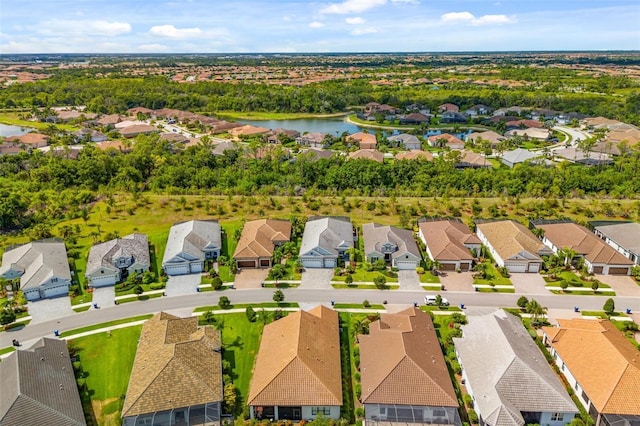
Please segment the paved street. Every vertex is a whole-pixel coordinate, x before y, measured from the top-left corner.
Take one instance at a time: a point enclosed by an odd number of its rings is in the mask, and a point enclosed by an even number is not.
[[[0,349],[11,345],[11,340],[15,338],[26,344],[42,336],[53,336],[53,329],[70,330],[85,326],[143,314],[180,309],[188,310],[200,306],[217,304],[221,293],[215,292],[194,293],[180,296],[156,298],[144,301],[122,304],[109,309],[101,309],[72,314],[52,320],[34,321],[26,327],[0,333]],[[425,291],[373,290],[351,290],[299,289],[284,289],[286,300],[299,302],[303,306],[312,306],[319,303],[328,304],[332,298],[338,303],[361,303],[365,298],[372,303],[381,303],[386,299],[389,304],[410,306],[414,301],[423,301]],[[445,296],[453,306],[463,303],[470,309],[478,307],[495,307],[514,306],[519,294],[459,292],[447,291]],[[578,306],[583,310],[601,310],[607,296],[584,296],[540,294],[532,295],[542,306],[554,309],[572,310],[574,306]],[[274,289],[249,289],[247,290],[228,290],[223,293],[234,303],[255,303],[271,301]],[[629,307],[635,312],[640,312],[640,298],[631,296],[617,296],[614,298],[618,311]],[[65,301],[69,301],[68,297],[54,300]]]

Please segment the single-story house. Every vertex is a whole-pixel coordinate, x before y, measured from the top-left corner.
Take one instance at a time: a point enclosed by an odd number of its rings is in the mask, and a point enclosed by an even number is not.
[[[459,405],[437,337],[433,322],[428,314],[413,307],[393,314],[382,314],[380,319],[370,324],[368,335],[359,335],[358,340],[360,344],[361,400],[365,410],[365,422],[369,423],[461,425],[461,421],[458,411]]]
[[[241,138],[246,137],[257,136],[265,134],[269,132],[268,128],[256,126],[248,125],[243,126],[234,128],[229,130],[229,134],[236,140],[240,140]]]
[[[222,245],[221,229],[218,221],[202,220],[193,220],[176,224],[172,226],[169,234],[163,259],[163,268],[167,275],[178,275],[203,272],[205,260],[215,260],[220,256]]]
[[[511,273],[524,272],[530,272],[535,273],[539,272],[543,265],[542,256],[552,255],[554,252],[544,244],[526,227],[518,222],[511,220],[477,223],[477,235],[490,252],[498,266],[507,268]]]
[[[229,142],[221,142],[217,144],[216,143],[212,149],[212,155],[218,156],[222,156],[227,151],[238,151],[240,148],[238,144],[237,143],[228,141]]]
[[[459,107],[457,105],[450,103],[445,103],[438,106],[438,111],[441,112],[457,112],[459,111]]]
[[[243,126],[242,125],[242,124],[235,122],[230,122],[223,120],[221,120],[211,125],[211,131],[213,134],[217,134],[227,132],[232,129]]]
[[[609,275],[630,275],[630,271],[634,263],[583,226],[572,222],[566,222],[548,223],[533,221],[535,227],[544,230],[543,243],[555,253],[559,250],[567,248],[573,250],[578,257],[583,257],[589,273]]]
[[[578,411],[564,386],[549,365],[544,355],[533,341],[519,318],[502,310],[498,310],[488,314],[476,316],[467,316],[468,324],[462,326],[462,337],[453,339],[457,356],[462,370],[462,381],[473,402],[473,407],[478,415],[481,425],[492,426],[523,426],[527,424],[536,424],[552,426],[564,426],[575,417]]]
[[[399,135],[389,136],[387,139],[388,141],[403,147],[404,149],[411,150],[420,150],[421,146],[420,140],[414,135],[404,133]]]
[[[375,161],[381,163],[384,161],[384,154],[378,150],[372,149],[358,149],[360,150],[350,152],[347,157],[348,160],[357,160],[359,159]]]
[[[358,144],[360,149],[368,149],[372,150],[376,148],[377,142],[375,134],[368,133],[362,132],[358,132],[353,134],[346,136],[346,140],[347,144]]]
[[[6,142],[16,142],[25,146],[32,149],[40,148],[48,146],[50,140],[50,136],[38,133],[31,132],[31,133],[24,134],[19,136],[13,136],[6,138]]]
[[[558,319],[559,327],[543,327],[543,340],[558,367],[580,402],[595,422],[595,426],[627,426],[636,425],[640,420],[640,406],[637,393],[640,388],[640,366],[638,360],[638,351],[609,320],[574,319]]]
[[[93,129],[87,128],[82,128],[72,134],[77,142],[81,142],[87,140],[91,142],[103,142],[107,140],[107,136],[100,132]]]
[[[57,339],[41,338],[28,349],[18,349],[0,362],[0,425],[5,426],[21,426],[36,425],[59,426],[85,426],[86,422],[66,341]]]
[[[328,145],[328,140],[330,136],[328,133],[314,132],[305,133],[296,138],[296,143],[300,145],[308,146],[318,148],[326,148]]]
[[[418,248],[413,236],[413,232],[409,230],[389,226],[385,226],[374,223],[367,223],[362,226],[363,234],[365,255],[368,262],[372,263],[380,259],[384,259],[387,264],[402,270],[415,270],[420,264],[421,256]]]
[[[635,222],[591,222],[594,229],[594,233],[612,247],[636,264],[640,266],[640,224]]]
[[[507,138],[494,131],[490,130],[489,131],[479,132],[475,132],[470,134],[466,136],[465,141],[470,142],[474,144],[479,144],[481,140],[487,141],[491,144],[491,148],[494,149],[503,141]]]
[[[286,220],[261,219],[248,222],[244,225],[241,236],[236,247],[233,257],[236,261],[239,268],[268,268],[272,266],[272,259],[275,248],[289,241],[291,236],[291,231],[292,227],[290,222]]]
[[[539,140],[544,141],[548,140],[550,136],[550,132],[548,129],[540,128],[534,128],[521,129],[518,128],[506,131],[504,137],[511,138],[515,136],[520,136],[524,138],[535,139]]]
[[[278,143],[282,143],[282,140],[286,139],[289,140],[294,140],[300,136],[300,132],[294,130],[290,130],[281,128],[277,128],[268,133],[266,139],[267,143],[277,144]]]
[[[473,151],[463,150],[459,152],[461,153],[460,159],[455,165],[456,168],[492,168],[492,163],[488,162],[486,156],[480,154]]]
[[[113,140],[111,141],[107,141],[95,143],[94,146],[100,150],[105,151],[109,149],[113,149],[122,152],[130,152],[132,149],[134,143],[126,144],[121,141],[117,140]]]
[[[434,147],[440,147],[442,148],[447,147],[452,150],[460,150],[464,149],[464,142],[458,138],[451,134],[447,133],[441,133],[443,134],[429,136],[427,139],[429,146]]]
[[[353,227],[348,218],[334,217],[326,217],[322,218],[311,219],[306,222],[299,254],[299,258],[304,268],[335,268],[338,264],[338,259],[348,260],[348,250],[354,247],[354,238]]]
[[[136,273],[140,274],[149,270],[151,264],[149,250],[149,243],[146,235],[142,234],[134,233],[121,238],[117,238],[100,244],[94,245],[91,249],[89,253],[85,276],[92,287],[99,287],[113,285],[123,280],[130,274]]]
[[[321,159],[328,159],[332,157],[334,153],[334,151],[324,149],[314,148],[309,148],[301,151],[297,157],[301,157],[313,162],[317,161]]]
[[[416,124],[428,124],[432,116],[418,112],[413,112],[400,117],[399,123],[403,125]]]
[[[68,295],[72,278],[65,245],[63,241],[58,238],[31,242],[23,245],[11,247],[4,252],[0,269],[0,277],[9,280],[20,278],[20,288],[23,292],[27,300],[31,301],[41,299]]]
[[[223,399],[222,360],[222,342],[220,332],[212,327],[199,327],[197,317],[180,318],[160,311],[144,323],[141,333],[122,410],[123,426],[152,425],[219,425],[221,417],[221,403]]]
[[[520,164],[531,160],[539,156],[539,154],[536,154],[528,150],[520,148],[505,152],[501,158],[501,162],[511,168],[513,168],[516,164]]]
[[[96,124],[100,126],[111,127],[120,122],[124,119],[124,117],[118,114],[111,114],[109,115],[104,115],[98,119],[96,120]]]
[[[441,115],[440,122],[443,123],[465,123],[468,121],[468,117],[462,113],[450,111],[446,111]]]
[[[544,127],[544,123],[538,120],[526,119],[519,119],[517,120],[510,120],[506,122],[507,129],[515,129],[513,128],[528,129],[534,128],[543,129]]]
[[[395,158],[398,160],[420,160],[420,159],[428,161],[432,161],[434,157],[430,152],[421,150],[413,150],[409,151],[403,151],[396,154]]]
[[[340,409],[343,402],[341,368],[339,326],[338,315],[336,311],[321,305],[309,311],[297,311],[265,326],[256,360],[247,400],[251,419],[285,420],[298,421],[304,419],[315,419],[318,415],[337,420],[340,416]]]
[[[465,111],[466,116],[474,117],[480,115],[487,115],[493,112],[493,108],[490,107],[482,104],[477,104],[470,108]]]
[[[135,124],[130,126],[121,128],[117,131],[124,137],[131,138],[141,134],[147,134],[159,132],[159,129],[153,126],[146,124]]]
[[[479,238],[471,232],[468,226],[459,220],[453,219],[445,219],[443,220],[425,221],[419,222],[419,229],[418,236],[425,245],[427,253],[430,259],[439,262],[441,270],[450,271],[470,271],[481,248],[481,242]]]
[[[503,117],[507,116],[512,115],[514,116],[519,115],[527,111],[529,109],[527,108],[516,106],[509,106],[511,107],[506,107],[497,109],[493,112],[493,116],[499,116]]]
[[[571,162],[588,166],[604,165],[613,164],[613,160],[611,159],[611,155],[603,152],[594,152],[596,151],[586,152],[574,146],[571,147],[554,149],[552,153],[554,157],[563,159]]]

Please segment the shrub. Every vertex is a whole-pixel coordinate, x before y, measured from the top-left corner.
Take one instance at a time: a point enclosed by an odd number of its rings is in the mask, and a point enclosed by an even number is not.
[[[250,306],[246,308],[246,315],[249,322],[255,322],[256,320],[256,315],[257,317],[255,310]]]
[[[345,283],[347,284],[351,284],[353,283],[353,279],[352,275],[347,275],[345,278]]]
[[[472,423],[477,424],[478,422],[478,416],[474,409],[469,409],[468,412],[469,421]]]
[[[371,306],[371,305],[369,301],[365,299],[363,302],[363,307],[368,308]]]
[[[603,306],[603,310],[610,316],[615,310],[615,303],[613,299],[612,298],[608,298],[610,299],[607,299]]]
[[[226,296],[221,296],[218,303],[219,307],[223,309],[228,309],[231,305],[231,303],[228,297]]]
[[[218,290],[222,287],[223,283],[221,278],[218,276],[217,276],[212,279],[212,283],[211,284],[213,289]]]
[[[383,275],[379,275],[374,278],[374,283],[377,288],[381,289],[385,287],[386,283],[386,279]]]
[[[465,394],[463,398],[465,404],[468,408],[472,408],[473,406],[473,399],[470,394]]]
[[[594,292],[596,292],[598,290],[599,286],[599,281],[595,280],[592,283],[591,287]]]
[[[523,296],[521,296],[517,301],[517,306],[523,309],[526,308],[527,305],[529,301],[528,301],[527,297]]]
[[[565,291],[568,287],[569,285],[567,281],[566,280],[562,280],[560,283],[560,286],[563,291]]]
[[[135,286],[133,292],[137,295],[141,295],[144,291],[144,290],[141,285],[139,285],[139,284]]]
[[[357,418],[363,418],[365,413],[363,407],[357,407],[355,410],[355,414]]]
[[[416,270],[417,274],[421,275],[425,273],[425,269],[422,267],[417,267]]]

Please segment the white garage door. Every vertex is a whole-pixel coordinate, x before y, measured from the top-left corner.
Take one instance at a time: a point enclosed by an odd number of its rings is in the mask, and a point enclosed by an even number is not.
[[[96,277],[92,278],[91,283],[92,287],[99,287],[113,285],[116,283],[116,279],[115,275],[107,275],[109,276],[104,276]]]
[[[189,267],[188,263],[183,265],[167,265],[165,268],[167,275],[181,275],[188,274],[189,272]]]
[[[336,260],[334,259],[325,259],[324,263],[324,267],[327,268],[334,268],[338,265],[336,265]]]
[[[46,298],[53,297],[64,295],[68,295],[68,285],[60,285],[62,286],[51,287],[44,290],[43,298],[44,297]]]
[[[308,268],[321,268],[323,267],[323,263],[322,259],[306,259],[302,261],[303,267]]]
[[[191,268],[190,268],[192,273],[198,273],[202,272],[203,268],[203,264],[201,263],[193,263],[195,264],[191,264]]]
[[[505,264],[505,265],[511,273],[523,273],[527,271],[527,263],[511,262],[509,262]]]
[[[395,263],[395,267],[396,267],[400,270],[408,270],[415,269],[417,265],[415,261],[401,260],[397,260]]]
[[[531,263],[530,265],[529,263],[529,268],[528,272],[534,273],[538,273],[540,268],[540,264],[538,263]]]

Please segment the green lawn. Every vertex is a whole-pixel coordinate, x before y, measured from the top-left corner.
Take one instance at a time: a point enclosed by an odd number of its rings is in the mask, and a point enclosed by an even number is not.
[[[562,291],[564,290],[550,290],[551,293],[561,295],[584,295],[607,296],[614,296],[616,295],[614,291],[601,291],[595,292],[591,290],[578,290],[574,291],[568,290]]]
[[[355,408],[361,405],[358,400],[356,393],[356,387],[360,386],[359,382],[356,377],[357,367],[356,369],[354,349],[358,346],[353,333],[353,329],[355,322],[365,318],[366,314],[356,313],[339,313],[340,325],[341,330],[340,335],[341,356],[343,399],[343,406],[341,412],[341,417],[349,420],[349,424],[354,424],[355,416]]]
[[[487,271],[486,269],[487,278],[483,279],[474,278],[473,284],[485,284],[506,285],[513,285],[510,279],[504,277],[499,273],[494,265],[488,262],[487,263]]]
[[[513,288],[479,288],[475,291],[479,292],[496,293],[494,292],[505,293],[515,293],[515,289]]]
[[[418,274],[420,282],[423,283],[431,283],[435,284],[437,283],[441,283],[439,276],[434,276],[431,272],[427,271],[423,274]]]
[[[377,276],[384,275],[386,279],[387,283],[392,282],[398,282],[398,277],[389,277],[378,271],[365,271],[360,265],[353,274],[351,274],[354,282],[370,282],[372,283]],[[345,281],[346,275],[334,275],[332,279],[334,281]]]
[[[335,309],[362,309],[381,310],[385,309],[384,305],[380,304],[372,304],[371,303],[369,307],[365,307],[363,304],[347,303],[337,303],[332,307]]]
[[[332,284],[332,287],[336,289],[365,289],[376,290],[378,289],[375,285],[371,284]],[[396,284],[387,284],[384,288],[384,290],[397,290],[400,286]]]
[[[428,311],[443,311],[460,312],[463,310],[462,309],[456,306],[441,306],[441,307],[430,305],[428,306],[420,306],[420,310],[427,312]]]
[[[583,279],[575,273],[571,271],[565,270],[555,274],[555,279],[550,275],[545,276],[544,279],[547,284],[545,286],[555,287],[559,287],[562,281],[568,282],[569,287],[584,287],[586,291],[591,289],[592,282],[587,281]],[[599,288],[610,288],[610,286],[604,283],[599,282]]]
[[[138,325],[83,337],[70,341],[70,347],[76,350],[76,356],[79,361],[86,376],[85,378],[90,401],[83,403],[85,411],[101,425],[119,425],[122,406],[127,388],[142,326]]]
[[[250,306],[255,309],[264,308],[298,308],[299,304],[295,302],[283,302],[279,303],[273,302],[266,302],[262,303],[257,303],[233,304],[227,309],[244,309]],[[223,310],[217,305],[208,306],[196,307],[193,312],[201,312]]]
[[[37,130],[44,130],[48,129],[52,125],[59,129],[68,131],[73,132],[79,130],[79,127],[67,124],[55,124],[35,121],[23,120],[19,118],[17,113],[0,113],[0,123],[10,125],[33,128]]]
[[[607,319],[610,317],[603,311],[581,311],[581,315],[584,316],[591,316],[598,317],[603,319]],[[626,313],[620,312],[614,312],[611,316],[623,317],[627,317]]]
[[[154,315],[151,314],[142,315],[113,321],[93,325],[72,330],[67,331],[60,333],[60,337],[72,336],[73,335],[108,327],[137,321],[149,319]]]
[[[12,352],[16,350],[14,347],[8,347],[0,349],[0,355],[4,355],[4,354]]]

